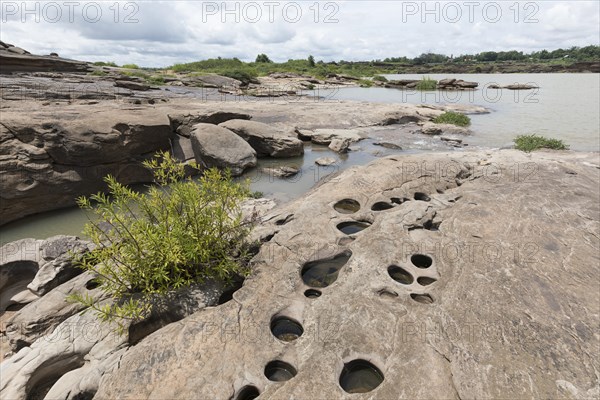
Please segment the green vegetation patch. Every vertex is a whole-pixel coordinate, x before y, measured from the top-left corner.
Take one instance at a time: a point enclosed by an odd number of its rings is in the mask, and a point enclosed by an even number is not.
[[[416,89],[425,91],[428,90],[435,90],[437,87],[437,81],[428,77],[423,77],[417,84]]]
[[[71,296],[69,300],[79,302],[95,312],[102,321],[115,322],[122,333],[127,320],[138,321],[147,317],[155,306],[178,289],[211,279],[227,282],[247,273],[250,249],[247,239],[251,222],[244,222],[239,206],[241,201],[250,196],[248,183],[234,183],[229,173],[223,173],[216,169],[205,170],[197,181],[185,177],[184,167],[166,153],[160,153],[152,160],[144,164],[153,171],[157,185],[150,187],[147,193],[140,193],[120,184],[112,175],[105,178],[110,194],[99,193],[88,198],[82,197],[78,199],[79,206],[94,213],[98,219],[90,219],[84,232],[96,246],[93,251],[74,258],[77,264],[84,270],[93,272],[101,290],[113,298],[115,302],[99,304],[89,295],[80,293]]]
[[[469,117],[463,114],[455,112],[450,111],[442,114],[434,119],[433,118],[433,122],[437,124],[452,124],[458,126],[465,127],[470,125],[471,121]]]
[[[566,150],[569,148],[562,140],[556,139],[552,139],[541,136],[535,135],[521,135],[516,137],[514,141],[516,149],[526,152],[530,152],[535,150],[542,149]]]
[[[114,62],[104,62],[100,61],[98,62],[94,62],[93,65],[98,66],[103,66],[118,67],[118,65]]]
[[[141,68],[136,64],[133,64],[133,63],[131,64],[126,64],[122,65],[122,68],[133,69],[137,69]]]

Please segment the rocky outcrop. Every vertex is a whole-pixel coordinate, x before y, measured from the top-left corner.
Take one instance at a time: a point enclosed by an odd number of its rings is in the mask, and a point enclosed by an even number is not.
[[[287,133],[263,123],[254,121],[234,119],[221,123],[220,126],[233,132],[248,142],[256,152],[259,158],[268,156],[278,158],[284,158],[298,156],[304,154],[304,150],[303,143],[295,136],[293,132]]]
[[[239,176],[247,169],[256,166],[257,159],[255,150],[243,139],[229,130],[216,125],[200,123],[195,125],[191,134],[191,142],[196,161],[205,168],[209,168],[216,167],[222,169],[229,169],[233,176]]]
[[[109,173],[125,184],[149,182],[153,179],[150,173],[141,163],[158,150],[169,150],[171,131],[167,117],[147,108],[113,110],[109,108],[90,112],[81,109],[61,110],[60,115],[49,112],[23,113],[16,111],[4,111],[0,125],[0,198],[0,219],[3,224],[29,214],[75,205],[76,197],[106,189],[103,179]]]
[[[477,88],[479,84],[477,82],[473,82],[452,78],[447,78],[436,82],[436,88],[439,90],[473,90]],[[420,81],[421,80],[416,80],[409,79],[405,80],[395,80],[384,83],[384,87],[388,88],[405,89],[416,89]]]
[[[83,271],[72,265],[72,255],[79,254],[89,251],[89,243],[72,236],[56,236],[45,240],[25,239],[7,244],[0,248],[0,289],[3,293],[0,297],[0,312],[14,305],[21,306],[35,300],[61,284],[82,273]]]
[[[301,129],[297,130],[298,137],[303,140],[309,140],[316,144],[329,146],[334,140],[340,140],[348,143],[348,144],[357,142],[366,138],[367,137],[366,130],[358,128],[356,129],[319,129],[311,130]]]
[[[272,212],[261,226],[267,240],[254,260],[255,271],[229,303],[197,312],[177,323],[166,326],[127,350],[114,369],[103,375],[95,398],[236,398],[250,392],[269,399],[308,398],[350,398],[355,391],[374,399],[409,398],[597,398],[599,361],[594,355],[600,343],[597,334],[600,296],[597,290],[600,198],[595,190],[600,180],[595,154],[541,153],[530,155],[514,151],[389,157],[333,177],[298,200]]]
[[[449,134],[467,135],[470,133],[469,129],[451,124],[441,124],[430,122],[425,122],[421,127],[421,133],[428,135],[441,135],[446,133]]]
[[[252,118],[250,115],[238,112],[222,111],[207,111],[209,112],[204,112],[180,114],[169,114],[168,116],[171,126],[173,132],[181,136],[190,137],[194,126],[199,123],[212,124],[217,125],[233,119],[245,120],[249,120]]]
[[[61,58],[57,56],[45,56],[33,55],[25,50],[7,43],[0,42],[0,74],[20,72],[52,71],[57,72],[86,72],[90,69],[87,64],[83,62]]]

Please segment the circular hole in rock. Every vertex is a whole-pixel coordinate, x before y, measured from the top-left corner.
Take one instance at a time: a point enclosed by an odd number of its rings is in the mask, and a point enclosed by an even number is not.
[[[408,272],[402,268],[398,266],[393,265],[388,268],[388,273],[392,279],[402,284],[409,285],[413,283],[414,279],[412,275]]]
[[[426,304],[432,304],[434,301],[432,297],[428,294],[418,294],[412,293],[410,296],[413,300],[419,303]]]
[[[309,289],[304,292],[304,295],[308,298],[312,299],[320,297],[322,293],[319,291],[315,289]]]
[[[416,192],[414,195],[414,199],[416,200],[425,201],[427,202],[430,201],[430,197],[424,193],[420,192]]]
[[[240,391],[236,398],[236,400],[252,400],[257,398],[260,394],[259,390],[254,386],[248,385],[249,386],[244,386]]]
[[[366,393],[371,391],[378,387],[383,382],[384,377],[381,371],[371,363],[365,360],[358,359],[345,364],[339,379],[340,386],[348,393]]]
[[[383,211],[391,209],[394,207],[393,205],[386,202],[378,202],[374,204],[373,205],[371,208],[372,211]]]
[[[357,233],[371,226],[370,222],[362,221],[350,221],[346,222],[343,222],[337,225],[338,229],[345,234],[349,235]]]
[[[304,283],[308,286],[315,288],[324,288],[336,281],[340,270],[348,261],[352,255],[351,251],[347,250],[335,256],[334,258],[314,261],[305,264],[301,271],[301,276]]]
[[[286,381],[292,379],[297,373],[296,369],[291,365],[285,362],[279,360],[275,360],[268,363],[265,367],[264,373],[267,378],[271,381],[280,382]]]
[[[95,278],[86,282],[85,286],[87,290],[93,290],[100,286],[100,284],[96,278]]]
[[[432,258],[426,255],[420,254],[416,254],[411,256],[411,263],[418,268],[424,269],[428,268],[432,265],[433,261]]]
[[[351,214],[356,212],[360,210],[360,204],[358,201],[351,199],[344,199],[339,201],[334,205],[334,209],[338,212],[344,214]]]
[[[437,281],[436,280],[436,279],[428,277],[419,277],[417,280],[418,283],[423,286],[427,286],[432,284]]]
[[[273,320],[271,324],[271,331],[274,336],[278,339],[286,342],[290,342],[295,340],[299,338],[303,334],[304,330],[300,323],[289,318],[285,317],[278,317]]]

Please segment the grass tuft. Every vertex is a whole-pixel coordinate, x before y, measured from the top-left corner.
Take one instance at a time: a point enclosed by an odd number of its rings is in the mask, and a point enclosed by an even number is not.
[[[471,122],[469,117],[463,114],[455,112],[450,111],[442,114],[434,119],[433,122],[437,124],[452,124],[458,126],[464,127],[469,126]]]
[[[566,150],[569,148],[562,140],[556,139],[552,139],[537,135],[533,134],[534,135],[521,135],[516,137],[514,141],[516,149],[526,152],[530,152],[535,150],[542,149]]]
[[[435,90],[437,87],[437,81],[428,77],[423,77],[417,84],[416,89],[419,90]]]

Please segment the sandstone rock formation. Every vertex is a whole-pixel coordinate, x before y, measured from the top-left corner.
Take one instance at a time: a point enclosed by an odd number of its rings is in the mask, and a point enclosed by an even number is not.
[[[304,154],[304,149],[303,144],[292,132],[287,133],[260,122],[234,119],[221,123],[220,126],[230,130],[248,142],[253,149],[257,152],[258,157],[270,156],[271,157],[282,158],[298,156]]]
[[[525,154],[513,151],[453,155],[436,154],[387,158],[338,174],[297,201],[273,211],[260,228],[269,238],[254,261],[256,270],[228,304],[202,310],[151,335],[124,353],[117,367],[103,375],[95,398],[243,398],[250,392],[271,399],[308,398],[355,398],[348,392],[367,392],[367,398],[597,398],[599,361],[594,355],[600,343],[597,333],[600,297],[597,289],[600,203],[596,188],[600,180],[596,156],[590,154],[554,153]]]
[[[239,176],[247,169],[256,166],[257,161],[256,152],[245,140],[229,130],[216,125],[199,123],[195,125],[191,134],[191,141],[196,161],[204,167],[209,168],[216,167],[222,169],[229,169],[233,176]]]
[[[61,58],[57,56],[45,56],[33,55],[26,51],[18,47],[0,41],[0,74],[19,72],[25,72],[46,71],[51,70],[57,72],[85,72],[89,70],[88,65],[83,62]]]

